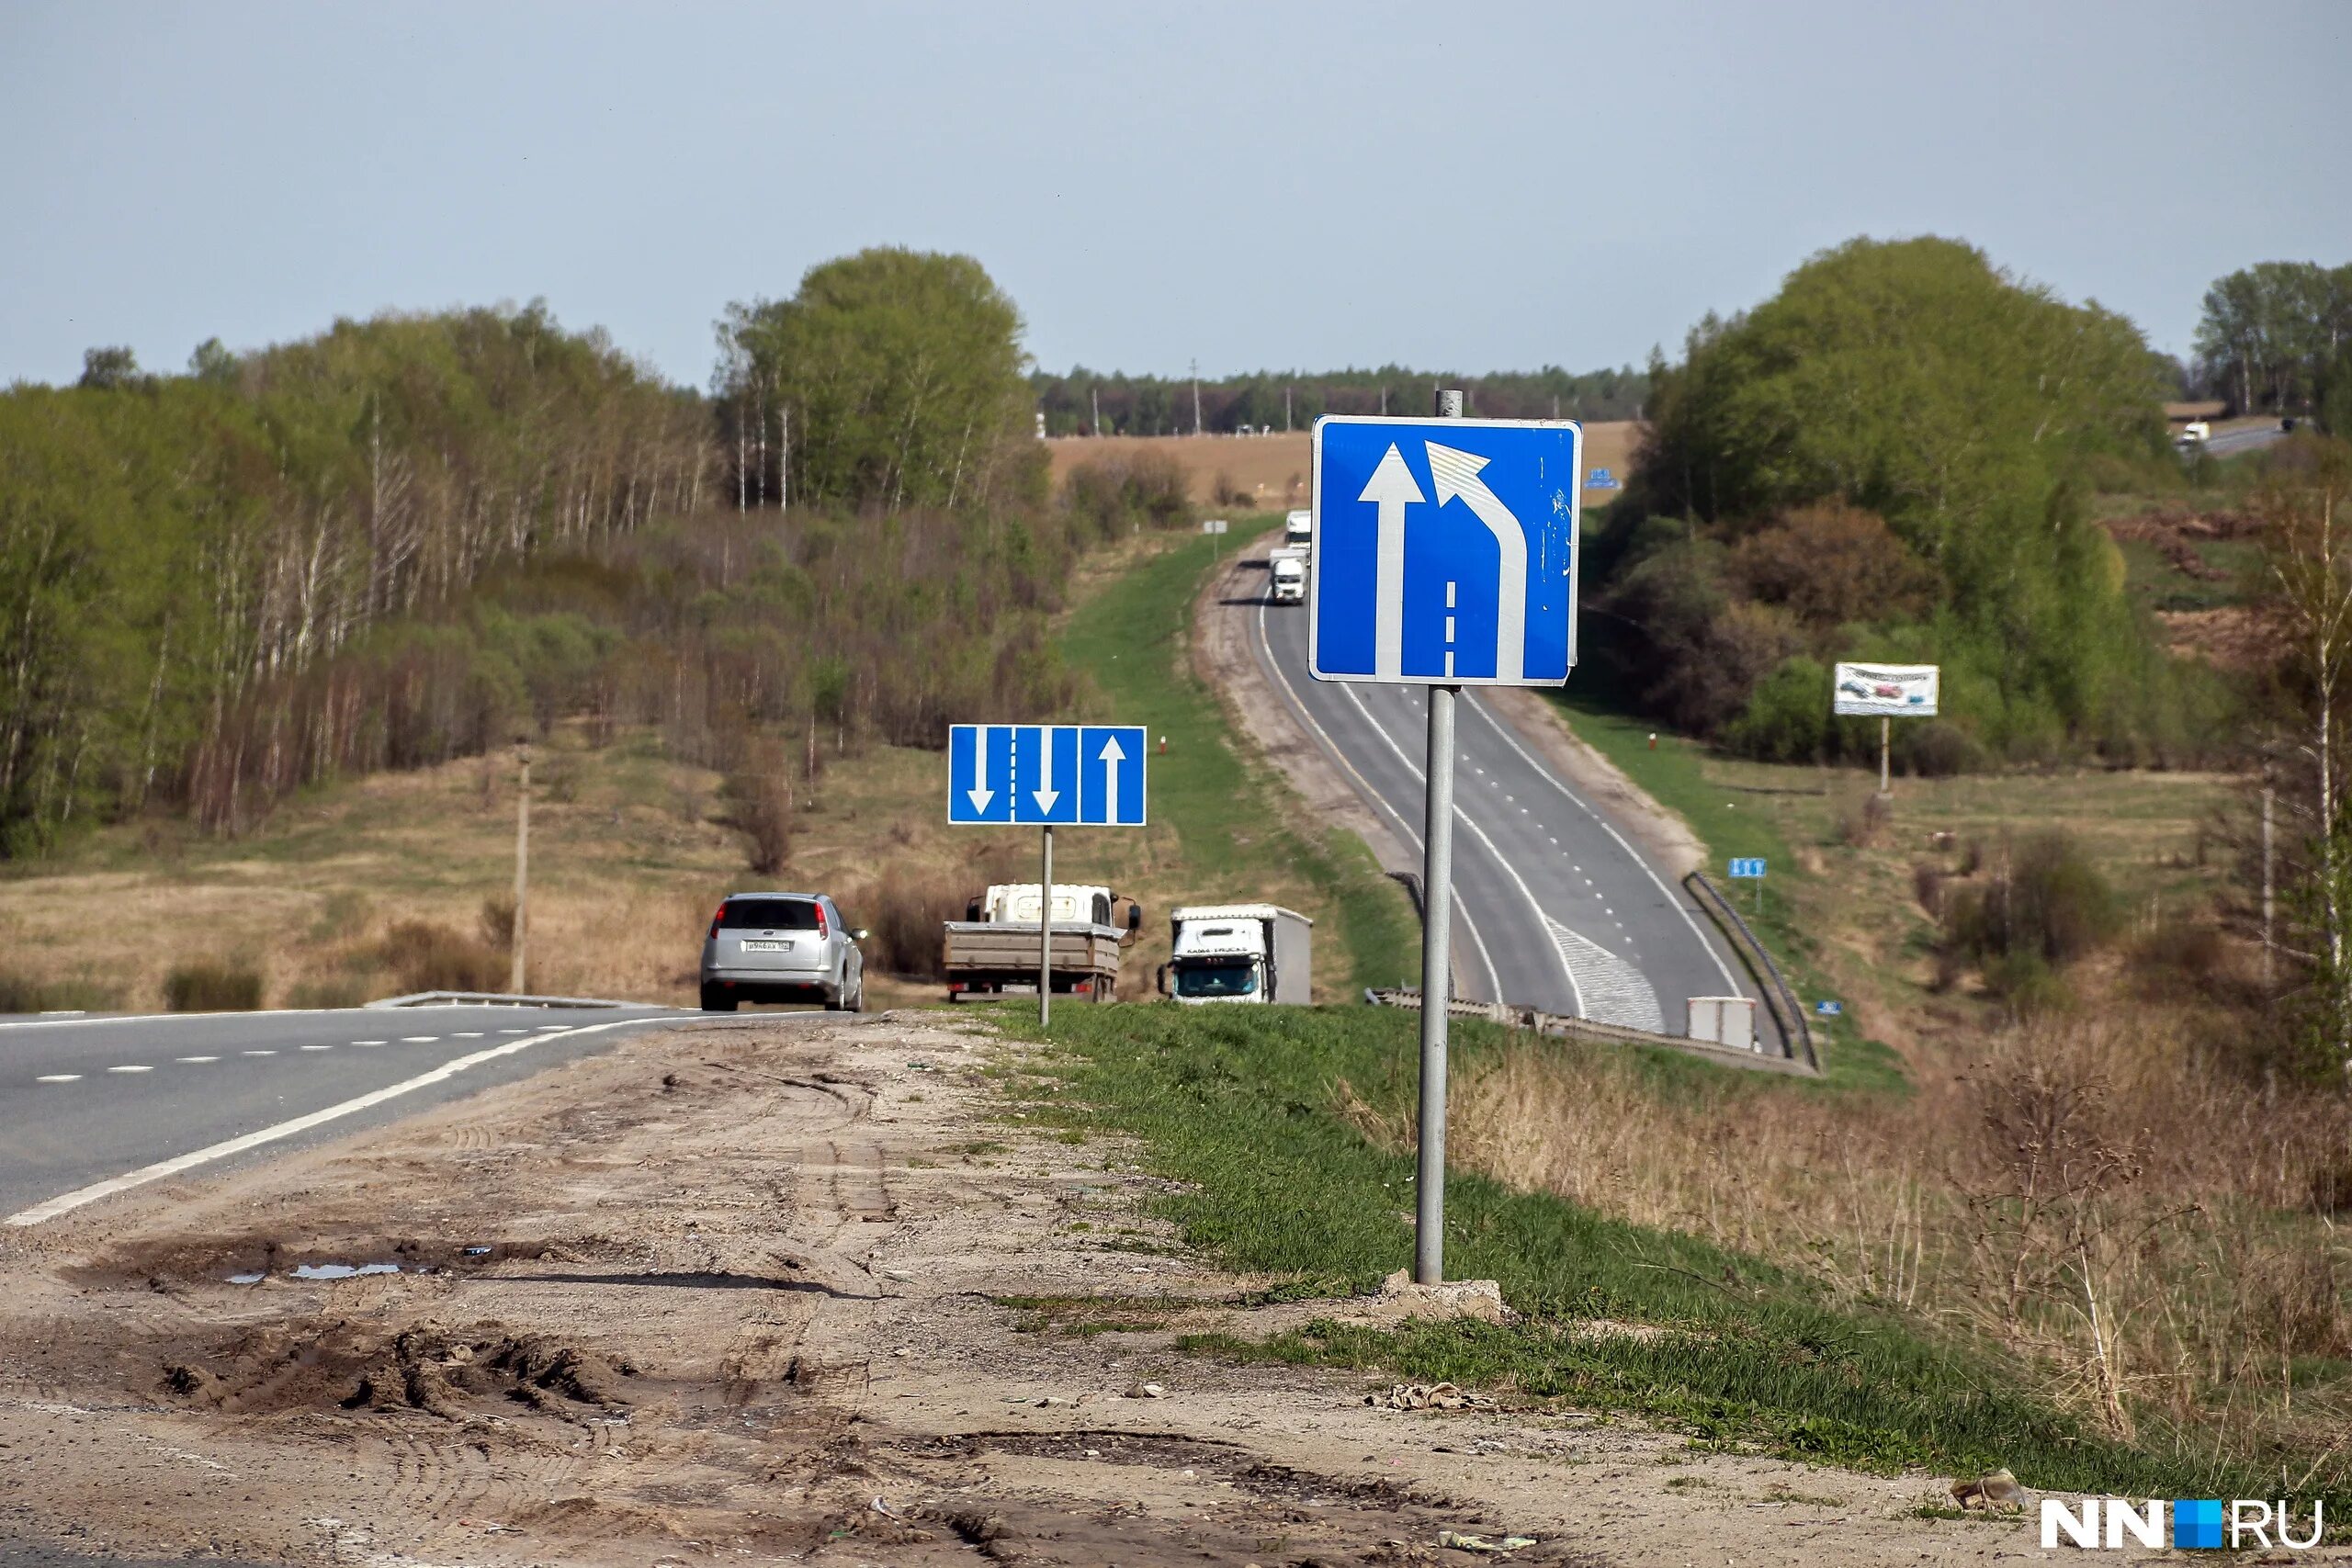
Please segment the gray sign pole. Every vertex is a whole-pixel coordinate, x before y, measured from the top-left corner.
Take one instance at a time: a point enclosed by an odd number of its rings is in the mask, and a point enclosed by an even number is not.
[[[1049,823],[1042,828],[1043,844],[1040,920],[1041,937],[1039,988],[1041,1031],[1049,1021],[1052,961],[1051,954],[1051,908],[1053,897],[1053,826]]]
[[[1415,1280],[1425,1286],[1442,1282],[1448,1019],[1450,983],[1451,879],[1457,686],[1429,686],[1425,777],[1424,936],[1422,962]],[[1457,419],[1464,415],[1464,394],[1458,389],[1436,393],[1436,417]]]

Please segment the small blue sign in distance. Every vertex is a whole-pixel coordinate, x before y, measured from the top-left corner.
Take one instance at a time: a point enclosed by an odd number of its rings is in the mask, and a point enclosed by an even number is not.
[[[1834,1017],[1842,1015],[1842,1005],[1838,1000],[1823,999],[1816,1002],[1816,1011],[1820,1016]]]
[[[1763,857],[1752,858],[1733,858],[1729,863],[1729,877],[1736,879],[1760,879],[1766,875],[1766,861]]]
[[[1526,422],[1326,416],[1315,425],[1313,468],[1315,505],[1309,590],[1310,671],[1317,680],[1463,685],[1558,685],[1574,663],[1583,432],[1574,421]]]
[[[958,725],[951,727],[949,821],[967,825],[1143,826],[1146,822],[1146,729],[1139,726]]]
[[[1586,488],[1600,490],[1612,490],[1622,488],[1619,481],[1614,478],[1611,470],[1606,468],[1593,468],[1589,476]]]

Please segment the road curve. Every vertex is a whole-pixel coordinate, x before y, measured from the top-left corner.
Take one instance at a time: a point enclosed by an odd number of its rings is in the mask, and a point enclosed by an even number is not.
[[[1718,933],[1670,871],[1651,862],[1629,833],[1542,762],[1539,750],[1472,687],[1457,705],[1454,859],[1457,994],[1679,1035],[1685,1028],[1690,997],[1754,994]],[[1315,682],[1307,674],[1307,610],[1261,602],[1219,605],[1216,613],[1250,615],[1253,656],[1286,709],[1339,766],[1369,807],[1419,853],[1424,813],[1425,696],[1419,687]]]
[[[602,1048],[633,1029],[702,1016],[653,1007],[552,1008],[461,1006],[31,1020],[0,1022],[0,1223],[29,1224],[105,1194],[161,1165],[196,1159],[189,1170],[211,1169],[254,1147],[272,1152],[373,1124]]]

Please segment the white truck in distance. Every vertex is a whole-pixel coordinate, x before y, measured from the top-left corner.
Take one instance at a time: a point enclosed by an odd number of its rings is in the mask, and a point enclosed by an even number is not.
[[[1295,509],[1288,512],[1285,518],[1283,541],[1286,546],[1305,547],[1311,542],[1313,525],[1313,513],[1311,509]]]
[[[1270,599],[1276,604],[1304,604],[1306,589],[1307,550],[1304,547],[1285,546],[1272,550],[1269,558],[1270,582]]]
[[[1311,998],[1311,919],[1270,904],[1183,907],[1171,913],[1172,957],[1159,975],[1160,989],[1182,1004],[1234,1003],[1309,1005]]]

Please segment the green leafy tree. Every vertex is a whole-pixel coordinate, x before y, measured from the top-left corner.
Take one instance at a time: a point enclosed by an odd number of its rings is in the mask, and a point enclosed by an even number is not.
[[[789,452],[775,489],[797,502],[839,503],[883,508],[979,506],[1016,497],[1031,500],[1043,472],[1028,456],[1035,443],[1019,310],[974,258],[878,247],[813,267],[792,299],[730,306],[720,326],[722,422],[756,419],[763,450],[772,427],[779,455]]]

